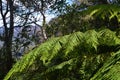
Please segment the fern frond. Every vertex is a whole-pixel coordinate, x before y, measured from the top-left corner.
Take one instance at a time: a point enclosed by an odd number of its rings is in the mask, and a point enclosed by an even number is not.
[[[87,9],[85,13],[86,13],[91,16],[96,17],[102,17],[100,18],[105,19],[107,16],[109,19],[110,20],[115,17],[117,17],[118,22],[120,22],[120,13],[119,15],[120,11],[120,6],[119,5],[109,4],[101,4],[103,5],[98,5],[92,6]]]
[[[83,38],[84,34],[80,32],[77,32],[72,34],[67,38],[67,42],[68,43],[64,44],[65,50],[64,49],[66,56],[69,52],[73,51],[74,47],[78,46],[82,46],[81,45],[83,42]]]
[[[101,69],[97,71],[97,73],[89,80],[106,80],[104,79],[113,80],[119,80],[120,78],[120,70],[119,72],[120,68],[120,50],[117,52],[110,58],[106,61],[102,68],[99,68]]]
[[[117,37],[115,32],[108,30],[110,29],[104,29],[106,30],[102,30],[99,32],[100,38],[99,37],[99,42],[102,46],[102,44],[110,46],[119,45],[120,43],[120,41],[118,37]]]
[[[64,66],[68,65],[72,65],[73,63],[76,59],[77,58],[73,58],[67,61],[65,61],[57,65],[51,67],[44,72],[40,74],[42,75],[52,72],[58,69],[62,69]]]
[[[91,31],[86,31],[85,34],[85,38],[86,44],[84,45],[88,45],[86,47],[86,49],[90,50],[88,49],[93,47],[97,52],[97,47],[99,44],[98,40],[99,36],[99,34],[94,30],[89,30]]]
[[[86,59],[85,62],[83,56],[87,54],[84,53],[91,53],[92,55],[96,55],[95,53],[99,52],[98,51],[98,46],[103,45],[112,46],[116,46],[120,45],[120,40],[115,34],[115,32],[113,32],[107,29],[105,29],[98,32],[94,31],[96,30],[91,30],[84,33],[80,32],[76,32],[72,34],[61,37],[53,38],[50,39],[44,43],[40,45],[34,49],[32,50],[19,61],[16,63],[4,79],[5,80],[12,79],[16,77],[20,77],[21,75],[25,75],[24,76],[35,70],[41,69],[45,70],[41,72],[38,71],[38,75],[39,74],[43,76],[47,73],[48,74],[55,71],[59,69],[61,70],[63,69],[65,65],[72,65],[74,61],[75,58],[77,62],[79,65],[83,65],[81,64],[80,64],[82,61],[83,60],[85,64],[85,68],[88,61]],[[78,64],[77,64],[75,64],[74,67],[78,67]],[[95,59],[93,58],[88,59],[92,62],[91,60]],[[37,68],[33,68],[36,64]],[[88,57],[91,57],[89,54]],[[100,62],[99,60],[96,61]],[[44,69],[42,67],[43,65]],[[100,59],[102,58],[97,58]],[[91,75],[90,73],[89,76]],[[72,67],[71,69],[73,69]],[[67,70],[69,70],[68,68]],[[94,52],[95,51],[97,52]]]
[[[49,57],[46,59],[48,63],[47,64],[47,65],[52,62],[50,61],[58,54],[61,49],[63,45],[64,44],[68,41],[66,39],[70,36],[63,36],[65,37],[60,37],[56,42],[55,41],[53,45],[51,45],[51,51],[50,49],[48,55],[49,53]],[[44,56],[43,54],[42,58],[43,56]],[[44,59],[45,58],[43,58],[43,59]]]

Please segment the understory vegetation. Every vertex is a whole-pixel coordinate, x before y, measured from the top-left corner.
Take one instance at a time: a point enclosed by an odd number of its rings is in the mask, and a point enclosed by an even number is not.
[[[117,35],[116,37],[116,32],[114,32],[108,29],[104,29],[99,31],[91,30],[87,31],[83,33],[81,32],[76,32],[72,34],[61,37],[53,38],[50,39],[41,45],[31,51],[26,55],[19,61],[16,63],[7,75],[4,80],[9,80],[7,79],[14,80],[54,80],[91,80],[103,80],[111,78],[109,79],[111,80],[120,78],[119,75],[120,63],[119,65],[120,55],[120,37],[119,39]]]

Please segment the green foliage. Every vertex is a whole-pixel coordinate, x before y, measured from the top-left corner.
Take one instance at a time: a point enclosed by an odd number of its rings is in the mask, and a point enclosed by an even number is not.
[[[91,20],[90,23],[93,23],[91,24],[95,26],[93,27],[98,29],[99,28],[106,27],[112,30],[116,30],[120,28],[119,24],[120,22],[120,13],[119,15],[120,10],[120,6],[119,5],[111,4],[101,4],[103,5],[98,5],[87,7],[89,8],[85,11],[82,12],[85,14],[85,19],[90,20]]]
[[[105,5],[107,4],[103,5],[104,4],[100,5],[97,5],[89,7],[86,11],[88,12],[85,12],[91,16],[93,16],[98,18],[99,17],[103,19],[108,18],[110,19],[108,20],[110,20],[115,17],[117,18],[118,22],[120,22],[120,13],[119,15],[120,10],[120,6],[118,5],[109,4]]]
[[[103,28],[108,28],[114,31],[115,31],[120,28],[120,13],[119,15],[120,11],[120,6],[115,4],[100,4],[102,5],[98,5],[88,6],[87,8],[80,6],[82,5],[75,7],[77,6],[67,6],[65,10],[67,11],[65,13],[61,15],[56,18],[52,19],[49,23],[49,25],[46,30],[48,34],[48,36],[52,36],[57,34],[57,32],[61,32],[62,36],[63,35],[71,33],[78,31],[80,31],[84,32],[91,29],[98,29],[96,30]]]
[[[105,79],[110,80],[119,80],[120,78],[120,70],[119,72],[120,68],[120,49],[119,51],[115,53],[112,57],[107,60],[103,66],[104,67],[99,68],[101,69],[99,70],[98,71],[91,79],[92,80],[107,80]]]
[[[115,32],[113,32],[108,29],[105,29],[98,32],[97,32],[94,30],[90,30],[84,33],[80,32],[76,32],[72,34],[61,37],[53,38],[50,39],[44,43],[32,50],[19,61],[17,62],[6,76],[4,79],[5,80],[9,80],[7,79],[14,80],[57,80],[89,80],[97,71],[97,70],[101,68],[106,59],[110,57],[114,52],[119,50],[120,40],[115,34]]]

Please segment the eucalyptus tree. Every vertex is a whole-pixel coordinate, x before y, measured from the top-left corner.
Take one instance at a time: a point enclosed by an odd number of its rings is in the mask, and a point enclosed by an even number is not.
[[[45,14],[49,14],[47,13],[51,10],[55,10],[53,11],[57,10],[61,10],[62,8],[65,4],[66,0],[30,0],[32,1],[25,0],[27,1],[23,0],[20,0],[26,7],[27,8],[31,10],[31,8],[34,12],[38,12],[39,15],[42,15],[42,27],[38,24],[36,22],[36,18],[33,22],[33,23],[41,27],[42,31],[43,34],[42,34],[45,41],[47,38],[46,33],[45,28],[46,30],[46,18]]]

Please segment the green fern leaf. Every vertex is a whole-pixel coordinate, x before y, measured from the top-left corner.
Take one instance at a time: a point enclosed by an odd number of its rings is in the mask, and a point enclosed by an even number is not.
[[[83,70],[86,69],[86,66],[90,66],[89,64],[89,60],[91,63],[93,59],[94,61],[94,57],[91,57],[92,54],[94,56],[98,54],[96,54],[94,53],[98,53],[98,46],[103,45],[112,46],[116,46],[120,45],[120,40],[115,34],[115,32],[113,32],[108,29],[105,29],[98,32],[97,32],[94,30],[90,30],[84,33],[80,32],[76,32],[72,34],[61,37],[53,38],[50,39],[44,43],[40,45],[34,49],[32,50],[19,61],[17,62],[6,76],[4,79],[4,80],[13,79],[11,80],[16,79],[16,77],[22,78],[23,77],[28,76],[34,72],[34,70],[38,71],[34,74],[33,75],[40,75],[40,77],[39,78],[44,76],[47,74],[52,75],[49,73],[53,73],[57,70],[63,70],[64,72],[64,67],[67,65],[69,65],[69,67],[66,67],[68,72],[65,74],[69,74],[69,71],[73,70],[74,68],[78,67],[78,62],[80,66],[85,68],[81,69],[79,65],[79,70]],[[104,57],[102,58],[98,55],[100,57],[95,58],[100,60],[95,60],[97,61],[97,64],[100,64],[101,60],[105,58]],[[90,53],[91,53],[91,55],[87,55],[85,54]],[[87,74],[89,74],[88,76],[92,75],[88,72]],[[86,71],[81,71],[84,72],[86,75]],[[37,70],[40,69],[40,72]],[[83,62],[83,63],[80,62],[84,61]],[[88,61],[87,59],[88,56]],[[32,77],[35,78],[34,76]],[[71,65],[71,69],[70,67]],[[82,65],[83,64],[85,65]],[[36,66],[38,67],[35,67]]]
[[[86,14],[91,16],[92,18],[92,16],[95,17],[102,17],[100,18],[105,19],[107,16],[111,21],[112,18],[117,17],[118,21],[120,21],[119,18],[120,20],[120,13],[119,15],[120,11],[120,6],[119,5],[109,4],[104,4],[100,5],[97,5],[89,7],[85,12]]]

